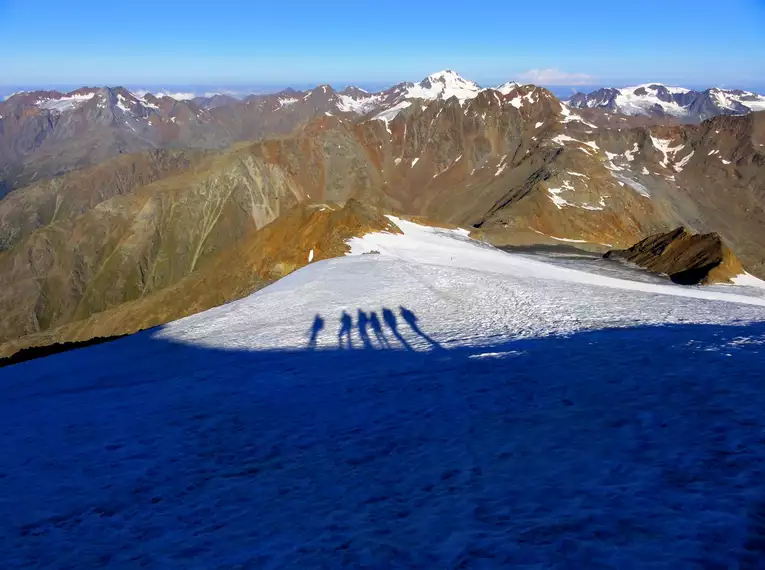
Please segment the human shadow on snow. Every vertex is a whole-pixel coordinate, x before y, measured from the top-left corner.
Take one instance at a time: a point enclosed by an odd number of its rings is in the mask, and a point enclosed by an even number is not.
[[[340,318],[340,327],[338,333],[338,344],[339,348],[352,348],[352,341],[351,336],[353,325],[351,316],[345,311],[343,311]]]
[[[342,315],[316,315],[309,327],[309,347],[328,335],[325,349],[259,350],[213,348],[167,337],[163,326],[111,342],[0,368],[0,558],[10,567],[78,568],[115,567],[382,567],[648,568],[660,561],[668,568],[758,568],[765,556],[765,446],[762,439],[765,428],[765,322],[746,326],[674,325],[610,329],[445,350],[411,350],[395,336],[404,326],[413,344],[427,324],[386,310],[363,310],[349,330]],[[334,347],[334,332],[325,330],[338,317],[344,349]]]
[[[356,310],[356,322],[355,326],[351,315],[345,310],[341,311],[337,336],[338,348],[343,349],[361,348],[367,350],[375,350],[401,348],[408,350],[414,350],[410,341],[406,339],[400,330],[398,318],[391,308],[383,307],[382,312],[382,320],[397,344],[393,345],[387,337],[384,329],[376,311],[366,312],[360,308]],[[416,336],[426,341],[430,348],[441,349],[441,345],[430,336],[424,332],[418,323],[418,317],[414,312],[404,306],[399,306],[399,313],[403,321]],[[317,314],[311,327],[307,344],[308,348],[313,349],[317,348],[319,335],[324,328],[326,321],[321,315]],[[360,342],[354,342],[354,330],[356,330]]]
[[[316,314],[310,331],[310,335],[308,344],[309,348],[315,348],[319,334],[324,327],[325,323],[324,319],[318,314]]]

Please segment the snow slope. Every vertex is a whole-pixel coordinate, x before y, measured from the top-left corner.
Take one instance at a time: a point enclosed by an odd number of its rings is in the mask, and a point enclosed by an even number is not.
[[[351,256],[314,263],[245,299],[121,340],[0,369],[0,558],[8,568],[231,568],[444,567],[583,568],[755,568],[763,545],[765,396],[761,383],[765,340],[765,292],[755,286],[728,286],[707,290],[614,278],[615,263],[602,275],[591,260],[586,273],[528,255],[508,254],[469,239],[464,231],[427,228],[393,218],[404,234],[377,233],[351,240]]]
[[[305,330],[317,312],[335,321],[342,310],[380,310],[387,305],[409,307],[427,323],[431,332],[447,347],[486,342],[486,337],[502,342],[519,337],[570,333],[576,330],[644,324],[691,322],[723,323],[765,319],[765,296],[762,291],[746,287],[728,286],[725,291],[632,281],[557,266],[520,255],[509,254],[468,238],[465,230],[440,230],[393,218],[405,234],[376,233],[349,241],[352,257],[314,263],[250,297],[167,325],[159,336],[210,347],[263,349],[305,346]],[[317,337],[318,346],[335,346],[338,338],[330,333]],[[418,347],[428,347],[426,340],[414,335],[406,341]],[[566,315],[560,315],[560,306],[566,306]],[[378,255],[360,255],[372,251],[382,252]]]

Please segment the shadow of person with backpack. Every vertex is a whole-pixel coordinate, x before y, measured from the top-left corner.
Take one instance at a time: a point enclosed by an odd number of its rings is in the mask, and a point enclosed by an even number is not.
[[[343,311],[340,320],[341,325],[338,334],[338,343],[340,348],[352,349],[352,343],[351,336],[353,324],[351,316],[344,310]]]
[[[421,329],[417,323],[418,319],[414,312],[402,306],[399,306],[399,310],[402,318],[408,324],[412,331],[425,340],[435,348],[442,349],[442,346],[423,331]]]
[[[358,308],[357,315],[357,326],[360,338],[362,342],[365,349],[374,349],[367,328],[369,324],[369,318],[365,312]]]
[[[383,319],[385,323],[390,329],[395,338],[400,342],[405,349],[409,350],[413,350],[411,346],[402,336],[398,330],[397,319],[395,315],[391,309],[387,308],[383,308]]]
[[[376,339],[381,348],[385,349],[390,348],[390,344],[387,338],[386,338],[382,329],[382,326],[376,312],[372,311],[369,317],[369,322]]]
[[[308,348],[312,349],[316,349],[317,339],[318,335],[324,327],[325,323],[324,319],[317,313],[311,328],[309,341],[308,344]]]

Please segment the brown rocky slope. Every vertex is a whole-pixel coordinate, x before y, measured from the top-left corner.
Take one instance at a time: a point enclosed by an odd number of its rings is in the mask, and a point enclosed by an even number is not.
[[[350,198],[343,207],[335,204],[300,204],[290,209],[260,230],[252,229],[231,246],[220,251],[202,266],[170,286],[79,320],[32,334],[0,344],[0,357],[8,356],[26,347],[48,345],[61,342],[82,341],[96,337],[106,337],[134,332],[202,311],[245,296],[312,262],[343,255],[349,250],[346,241],[352,237],[376,231],[399,232],[379,211]]]
[[[612,250],[604,254],[604,258],[619,259],[632,263],[656,273],[665,274],[674,282],[685,285],[698,284],[730,283],[732,278],[744,273],[743,267],[735,255],[723,242],[720,234],[692,234],[684,228],[679,228],[671,232],[650,236],[625,250]]]

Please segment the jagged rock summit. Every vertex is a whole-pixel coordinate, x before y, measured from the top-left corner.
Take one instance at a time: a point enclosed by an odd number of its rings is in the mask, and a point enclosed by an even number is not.
[[[744,273],[741,263],[732,251],[724,244],[720,235],[716,233],[694,234],[681,227],[669,232],[650,236],[626,250],[611,250],[604,254],[604,258],[622,259],[654,272],[668,275],[673,282],[686,285],[697,284],[730,283],[732,279]]]

